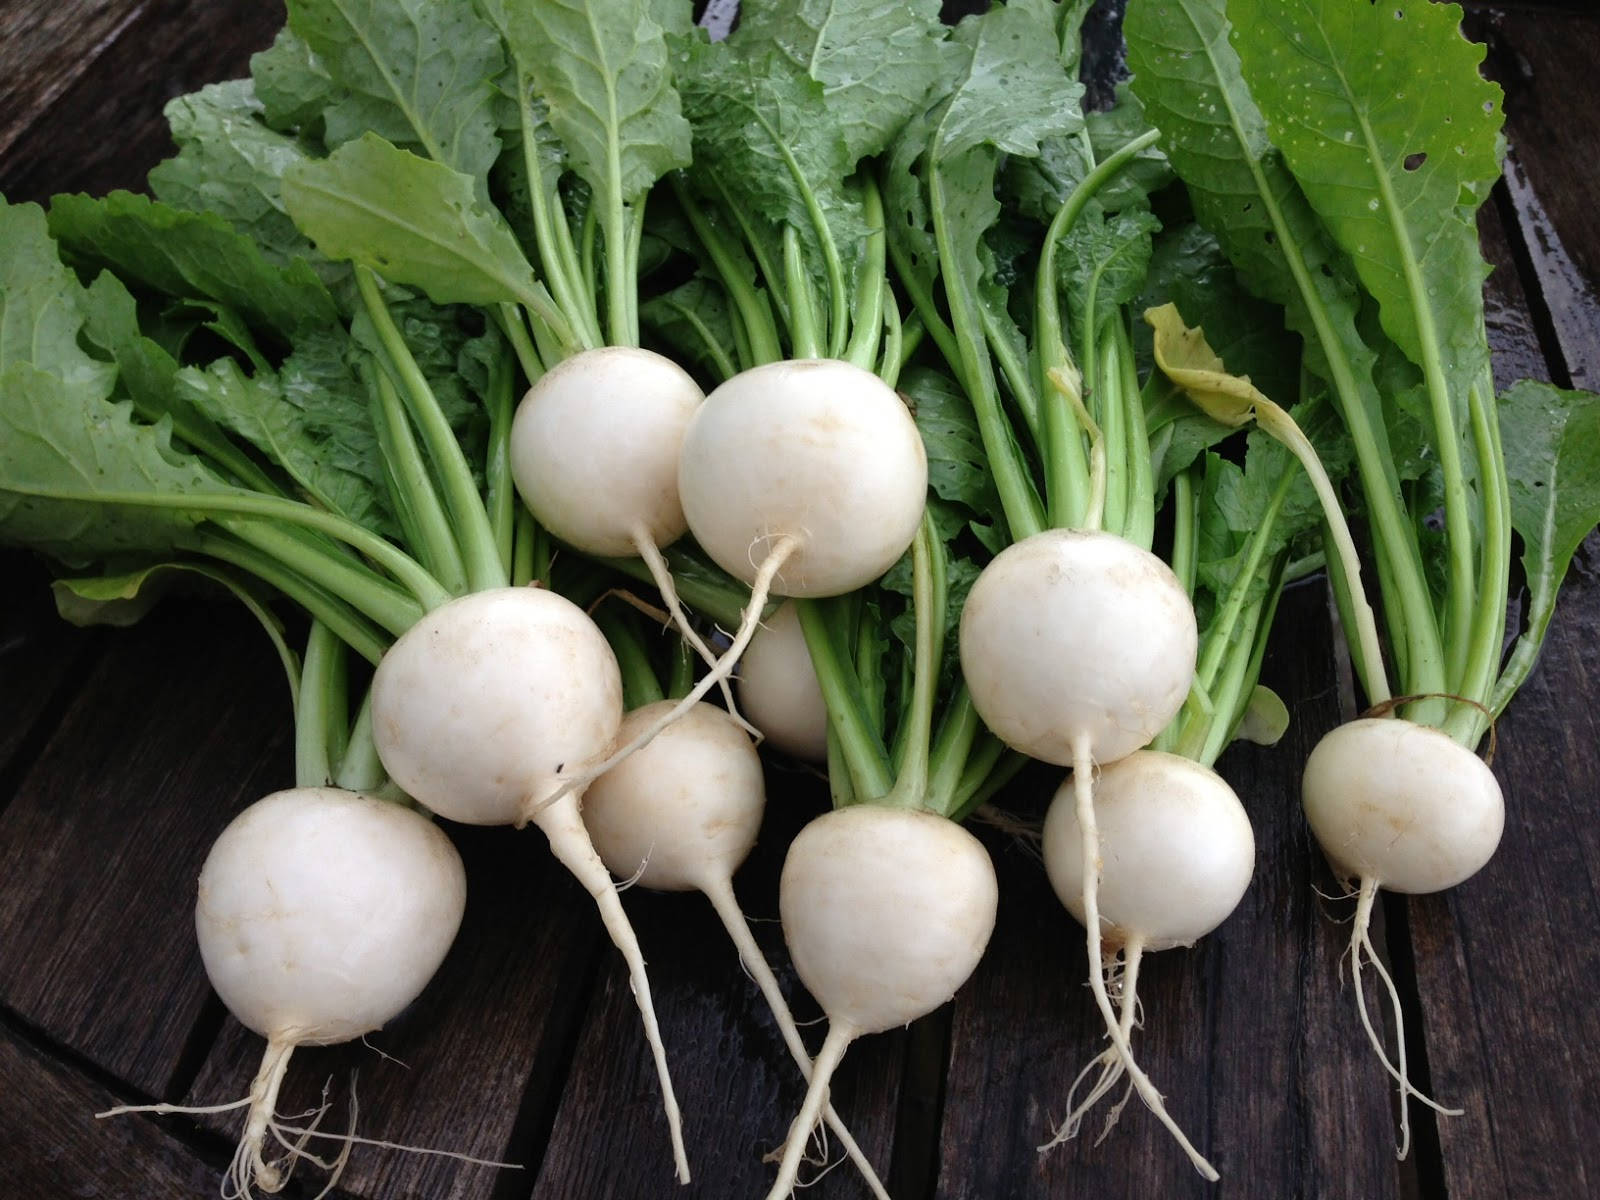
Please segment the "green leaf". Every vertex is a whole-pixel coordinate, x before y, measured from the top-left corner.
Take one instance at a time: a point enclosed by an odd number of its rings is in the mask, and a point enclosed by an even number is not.
[[[821,84],[832,123],[842,134],[851,163],[881,152],[910,117],[922,107],[923,100],[939,78],[944,62],[943,33],[937,0],[762,0],[741,4],[739,27],[731,41],[738,46],[764,42],[777,46],[801,73]]]
[[[1058,266],[1073,326],[1096,334],[1107,319],[1141,290],[1152,254],[1152,233],[1160,227],[1160,221],[1146,209],[1132,209],[1106,217],[1102,211],[1084,212],[1062,242],[1059,252]]]
[[[18,362],[55,375],[73,389],[100,399],[110,394],[116,371],[87,354],[77,342],[84,318],[81,311],[82,289],[75,275],[63,265],[48,230],[44,212],[35,204],[10,204],[0,195],[0,370]]]
[[[482,183],[500,151],[490,85],[504,67],[501,39],[470,2],[432,0],[290,0],[287,24],[323,62],[330,77],[348,93],[325,111],[326,141],[331,148],[371,132],[397,143],[420,148],[425,155]]]
[[[1495,689],[1491,707],[1500,712],[1529,673],[1546,634],[1561,583],[1580,544],[1600,522],[1600,394],[1565,390],[1543,382],[1521,381],[1508,390],[1499,402],[1499,419],[1510,492],[1511,521],[1524,546],[1522,561],[1530,595],[1523,628],[1505,672]]]
[[[364,395],[347,363],[348,340],[341,326],[333,326],[303,335],[277,372],[261,371],[248,375],[233,359],[221,359],[204,369],[191,367],[180,370],[175,382],[181,397],[212,420],[250,442],[284,470],[319,504],[385,536],[396,531],[387,500],[378,442]]]
[[[1017,0],[961,22],[951,39],[967,52],[934,133],[931,152],[938,163],[981,145],[990,145],[1006,153],[1028,156],[1038,155],[1042,141],[1076,132],[1082,126],[1081,85],[1064,67],[1058,52],[1055,6],[1046,0]]]
[[[466,303],[480,305],[528,301],[537,287],[533,271],[503,216],[479,202],[470,176],[396,147],[372,133],[341,147],[326,159],[299,164],[284,175],[284,203],[297,224],[328,258],[357,261],[396,283],[419,287],[438,304]]]
[[[1234,733],[1234,739],[1266,746],[1276,745],[1287,731],[1291,722],[1290,714],[1284,701],[1272,690],[1262,685],[1253,688],[1243,716]]]
[[[102,504],[90,499],[95,493],[163,495],[226,490],[224,481],[172,445],[168,422],[146,425],[135,421],[131,404],[88,395],[38,368],[18,361],[0,372],[0,542],[36,549],[70,563],[83,564],[124,553],[163,554],[185,547],[199,518],[181,511]]]
[[[303,38],[286,26],[279,30],[271,47],[252,55],[250,62],[251,76],[262,107],[265,121],[273,130],[286,131],[310,126],[318,121],[324,108],[344,96],[343,90],[333,80],[322,62]]]
[[[1499,173],[1500,88],[1478,73],[1486,48],[1460,34],[1460,9],[1452,4],[1395,0],[1379,5],[1330,0],[1234,0],[1232,40],[1272,136],[1308,198],[1380,307],[1383,328],[1413,362],[1440,370],[1453,398],[1457,437],[1465,430],[1467,391],[1487,364],[1488,346],[1483,334],[1482,284],[1486,269],[1479,253],[1475,209]]]
[[[640,310],[641,321],[660,339],[667,344],[680,362],[694,367],[703,379],[720,382],[737,369],[737,354],[732,309],[724,289],[715,281],[696,276],[673,289],[644,303]]]
[[[690,164],[691,135],[668,69],[668,47],[650,0],[542,0],[538,3],[512,3],[507,0],[483,0],[492,20],[503,31],[513,59],[547,104],[549,123],[566,148],[569,164],[599,195],[619,195],[625,203],[637,202],[664,173]]]
[[[269,261],[285,267],[295,258],[314,258],[313,247],[288,216],[281,197],[281,177],[288,168],[310,157],[303,142],[274,130],[262,120],[263,108],[249,79],[209,85],[200,91],[175,98],[164,111],[180,153],[152,168],[147,181],[153,194],[166,204],[193,212],[213,212],[255,241]]]
[[[214,299],[238,312],[253,324],[265,326],[287,340],[301,327],[322,325],[337,320],[337,308],[323,283],[303,260],[282,268],[269,262],[255,242],[215,214],[186,212],[121,190],[97,200],[79,194],[54,197],[49,216],[50,231],[75,258],[108,266],[124,278],[180,298],[203,297]]]

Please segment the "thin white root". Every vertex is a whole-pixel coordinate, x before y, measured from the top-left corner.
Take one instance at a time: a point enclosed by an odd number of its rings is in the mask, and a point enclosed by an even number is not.
[[[785,1043],[808,1084],[812,1078],[813,1064],[779,984],[751,931],[733,892],[731,880],[722,878],[709,881],[702,888],[733,940],[742,964],[766,1001]],[[833,1132],[877,1200],[891,1200],[873,1167],[830,1103],[823,1111],[824,1126]]]
[[[1038,1148],[1041,1154],[1078,1135],[1086,1115],[1125,1076],[1125,1068],[1114,1046],[1104,1051],[1083,1068],[1073,1082],[1067,1097],[1068,1115],[1055,1130],[1052,1139]],[[1143,949],[1142,940],[1132,938],[1125,948],[1123,960],[1109,972],[1118,986],[1119,1027],[1124,1040],[1130,1040],[1132,1031],[1139,1021],[1138,978]],[[1109,1111],[1105,1124],[1095,1142],[1096,1146],[1106,1138],[1119,1120],[1133,1087],[1130,1079],[1129,1086]],[[1074,1104],[1074,1097],[1085,1079],[1097,1066],[1102,1071],[1095,1084],[1081,1102]]]
[[[1375,878],[1363,877],[1360,883],[1356,912],[1348,949],[1358,1010],[1364,1030],[1382,1065],[1397,1084],[1400,1115],[1400,1141],[1396,1149],[1397,1159],[1404,1159],[1409,1152],[1411,1136],[1409,1116],[1409,1099],[1413,1097],[1442,1116],[1460,1116],[1464,1109],[1444,1107],[1409,1082],[1403,1018],[1399,995],[1391,976],[1377,954],[1370,937],[1370,923],[1373,904],[1379,884]],[[1363,953],[1376,970],[1388,993],[1397,1042],[1397,1064],[1391,1061],[1384,1047],[1382,1037],[1372,1021],[1367,1008],[1361,977],[1361,960]]]
[[[667,607],[671,622],[683,637],[709,667],[715,668],[718,664],[718,657],[693,627],[681,605],[670,570],[660,549],[642,526],[634,531],[632,538],[636,551],[649,570],[652,578]],[[734,698],[729,677],[723,675],[718,685],[729,715],[749,734],[759,742],[764,735],[740,715]]]
[[[332,1106],[329,1083],[324,1085],[321,1104],[301,1115],[311,1118],[308,1127],[285,1124],[274,1112],[276,1097],[295,1043],[287,1039],[271,1039],[249,1095],[231,1103],[202,1106],[163,1104],[120,1106],[95,1114],[99,1118],[135,1113],[208,1115],[250,1107],[251,1115],[218,1191],[223,1200],[250,1200],[258,1189],[273,1194],[288,1184],[296,1166],[303,1161],[327,1173],[327,1180],[312,1200],[323,1200],[337,1187],[354,1146],[362,1145],[420,1155],[448,1158],[473,1165],[504,1169],[522,1169],[521,1164],[478,1158],[461,1153],[320,1130],[319,1126]],[[313,1137],[341,1143],[339,1154],[330,1161],[305,1149]],[[261,1147],[268,1135],[287,1152],[275,1163],[265,1163]],[[351,1076],[348,1126],[354,1130],[359,1114],[355,1075]],[[259,1129],[259,1139],[254,1145],[249,1140]]]
[[[586,787],[596,779],[651,741],[663,730],[679,719],[714,687],[729,677],[759,625],[774,579],[784,563],[800,546],[798,539],[788,534],[775,539],[755,578],[749,602],[744,611],[740,626],[729,648],[685,696],[627,743],[598,763],[579,771],[548,796],[536,802],[524,816],[525,820],[537,820],[543,811]]]
[[[1093,762],[1087,736],[1079,736],[1074,742],[1073,769],[1077,816],[1083,840],[1083,897],[1091,988],[1117,1055],[1140,1097],[1182,1147],[1199,1173],[1210,1182],[1220,1178],[1214,1167],[1193,1145],[1165,1108],[1161,1095],[1133,1058],[1129,1042],[1113,1009],[1102,976],[1102,939],[1098,901],[1098,885],[1100,870],[1100,845],[1093,798]]]
[[[569,793],[537,809],[530,818],[545,832],[553,853],[595,900],[603,923],[614,944],[623,955],[659,1079],[678,1180],[685,1185],[691,1180],[682,1131],[680,1110],[672,1086],[641,949],[625,913],[611,875],[595,851],[584,826],[576,797]]]
[[[812,1068],[812,1073],[804,1103],[788,1132],[778,1174],[767,1196],[767,1200],[784,1200],[794,1192],[801,1159],[828,1095],[828,1085],[856,1031],[848,1024],[832,1024]]]

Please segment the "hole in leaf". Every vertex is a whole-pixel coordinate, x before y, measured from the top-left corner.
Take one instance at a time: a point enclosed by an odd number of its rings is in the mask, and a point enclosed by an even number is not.
[[[1320,270],[1322,275],[1328,278],[1332,278],[1334,275],[1330,265],[1325,263],[1321,265]]]
[[[1266,243],[1269,245],[1275,245],[1277,239],[1276,238],[1275,232],[1269,230],[1264,235]]]
[[[1423,152],[1419,152],[1408,155],[1405,159],[1403,164],[1406,171],[1411,172],[1418,170],[1427,160],[1427,155]]]

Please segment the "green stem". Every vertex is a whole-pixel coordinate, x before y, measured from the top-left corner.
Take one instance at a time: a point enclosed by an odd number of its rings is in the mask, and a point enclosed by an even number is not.
[[[664,693],[643,645],[629,621],[602,607],[594,613],[595,621],[613,650],[621,672],[624,708],[629,711],[663,700]]]
[[[1099,338],[1098,374],[1095,378],[1095,392],[1090,396],[1101,429],[1105,460],[1105,505],[1102,529],[1124,537],[1128,512],[1128,464],[1129,450],[1125,419],[1127,407],[1120,394],[1123,375],[1120,363],[1118,343],[1110,327],[1117,323],[1114,318],[1107,322]]]
[[[1210,767],[1231,740],[1253,685],[1249,672],[1262,623],[1277,592],[1270,579],[1267,589],[1253,599],[1247,609],[1212,697],[1214,710],[1207,725],[1205,738],[1195,760]],[[1277,563],[1281,569],[1282,555]]]
[[[1000,404],[985,336],[962,286],[947,286],[945,290],[962,367],[959,372],[976,414],[987,459],[996,484],[1012,543],[1043,530],[1043,512]],[[932,215],[940,258],[946,263],[956,263],[960,259],[951,241],[943,183],[938,166],[930,163],[928,170]]]
[[[1001,324],[1002,317],[985,305],[980,305],[978,312],[990,353],[1011,392],[1013,400],[1034,445],[1040,445],[1042,435],[1039,397],[1032,385],[1028,364],[1024,356],[1019,355],[1013,341],[1006,336]]]
[[[1174,507],[1173,540],[1170,565],[1189,595],[1194,596],[1197,571],[1198,517],[1194,486],[1198,466],[1192,466],[1172,477]]]
[[[694,309],[671,298],[670,294],[658,298],[653,302],[670,308],[675,315],[688,326],[695,336],[706,356],[710,359],[719,381],[725,381],[737,373],[737,367],[699,314]]]
[[[837,735],[856,798],[869,801],[887,794],[892,785],[887,755],[867,716],[859,687],[847,666],[829,626],[827,611],[823,601],[803,599],[795,601],[802,630],[827,707],[831,732]]]
[[[329,627],[313,619],[303,656],[301,682],[295,716],[295,769],[296,785],[303,788],[328,786],[336,777],[336,763],[342,755],[348,720],[345,662],[342,643]]]
[[[296,536],[295,530],[282,528],[270,520],[238,520],[223,512],[211,518],[231,533],[338,598],[395,635],[408,630],[431,604],[420,595],[408,595],[358,562],[324,551],[315,543]],[[434,599],[443,604],[452,596],[434,583]],[[300,515],[313,520],[321,511],[307,508]],[[257,510],[239,515],[254,516],[272,515]],[[418,573],[423,569],[412,562]]]
[[[525,586],[538,577],[535,557],[537,528],[531,514],[525,507],[518,505],[515,510],[513,520],[512,560],[510,576],[512,586]]]
[[[1123,534],[1125,539],[1146,550],[1150,550],[1154,540],[1155,510],[1155,488],[1149,437],[1142,394],[1139,384],[1132,340],[1121,318],[1113,318],[1121,375],[1120,393],[1124,403],[1124,421],[1128,454],[1128,491],[1127,512]]]
[[[889,257],[901,286],[912,303],[914,314],[926,336],[931,338],[948,366],[966,391],[972,391],[967,386],[967,375],[953,331],[940,315],[934,295],[919,277],[912,264],[905,242],[891,231],[888,241]]]
[[[966,686],[963,682],[947,707],[941,720],[930,757],[930,770],[925,806],[930,810],[949,817],[956,810],[962,780],[974,742],[983,729]]]
[[[1275,524],[1294,481],[1293,473],[1285,472],[1278,480],[1267,506],[1250,536],[1244,559],[1230,585],[1222,607],[1208,632],[1196,672],[1196,680],[1206,694],[1213,697],[1220,667],[1230,647],[1239,640],[1237,627],[1262,567]]]
[[[694,685],[695,675],[700,661],[696,651],[686,640],[679,638],[673,644],[671,670],[665,697],[677,701],[687,695]]]
[[[417,364],[379,293],[376,276],[367,268],[358,266],[354,275],[368,315],[378,333],[390,363],[401,379],[407,406],[441,484],[445,504],[455,525],[471,591],[481,591],[504,585],[506,581],[494,533],[462,450],[423,372]]]
[[[875,181],[868,175],[864,180],[864,218],[870,230],[866,243],[866,258],[857,286],[857,295],[851,319],[853,330],[843,356],[854,365],[871,371],[878,359],[879,343],[885,327],[885,309],[893,305],[886,278],[886,237],[882,199]]]
[[[393,482],[396,498],[409,520],[409,533],[423,565],[453,594],[464,593],[467,583],[465,567],[448,518],[432,482],[403,405],[385,368],[363,364],[362,376],[368,379],[374,401],[374,416],[380,450]]]
[[[740,261],[741,251],[724,236],[706,216],[689,195],[680,177],[675,175],[672,182],[681,207],[724,287],[736,311],[742,318],[750,344],[751,366],[778,361],[784,357],[775,322],[769,306],[752,284],[749,271],[743,270]]]
[[[363,698],[350,734],[348,745],[335,777],[336,787],[369,795],[379,790],[388,780],[376,748],[373,733],[372,698],[370,687]]]
[[[1503,652],[1506,624],[1505,601],[1510,583],[1511,535],[1509,490],[1492,379],[1487,369],[1481,382],[1469,391],[1469,412],[1478,465],[1479,485],[1483,492],[1483,539],[1479,598],[1464,678],[1458,694],[1479,701],[1498,713],[1531,669],[1531,655],[1524,652],[1525,643],[1536,653],[1548,614],[1528,612],[1527,629],[1538,634],[1531,639],[1520,638],[1497,683],[1495,676]],[[1488,722],[1477,708],[1458,704],[1443,727],[1447,734],[1469,748],[1475,748]]]
[[[1031,760],[1021,753],[1010,750],[996,738],[986,732],[971,756],[955,797],[955,805],[950,818],[960,823],[1009,783]]]
[[[915,618],[914,663],[910,701],[901,719],[909,732],[904,740],[905,751],[897,766],[895,783],[882,803],[895,807],[918,808],[926,803],[930,773],[930,745],[948,597],[947,563],[930,515],[925,515],[912,544],[912,601]]]
[[[558,223],[562,233],[567,233],[564,215],[556,216],[560,203],[554,179],[547,190],[538,159],[536,131],[539,124],[532,109],[530,84],[519,69],[518,91],[522,128],[523,156],[528,182],[536,246],[543,274],[559,307],[571,320],[575,339],[584,350],[604,344],[594,312],[593,297],[584,295],[580,285],[581,271],[573,252],[570,236],[559,238],[555,230]]]
[[[530,386],[541,378],[544,372],[544,365],[530,337],[520,307],[507,303],[499,306],[495,311],[496,323],[511,344],[527,382]]]
[[[390,643],[366,618],[337,596],[300,575],[277,558],[229,535],[200,532],[194,546],[199,552],[253,575],[330,627],[337,636],[369,662],[376,666]]]
[[[823,350],[813,297],[806,277],[804,260],[798,233],[793,226],[785,226],[783,233],[784,279],[789,298],[791,343],[795,359],[814,359],[822,356]]]
[[[502,352],[491,364],[486,400],[489,413],[489,429],[485,476],[485,506],[495,542],[503,579],[510,580],[514,518],[517,496],[510,463],[510,438],[516,403],[511,364]]]

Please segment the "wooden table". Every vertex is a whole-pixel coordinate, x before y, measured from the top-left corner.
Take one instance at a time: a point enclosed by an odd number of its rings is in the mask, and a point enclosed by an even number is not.
[[[986,958],[956,1002],[907,1030],[859,1044],[837,1081],[836,1104],[902,1200],[1064,1196],[1576,1199],[1600,1193],[1600,588],[1593,540],[1577,561],[1540,667],[1501,728],[1497,763],[1510,812],[1501,853],[1479,877],[1445,897],[1384,901],[1379,934],[1401,985],[1417,1080],[1466,1114],[1440,1122],[1416,1107],[1417,1147],[1396,1165],[1389,1091],[1366,1045],[1339,969],[1349,905],[1318,898],[1330,885],[1297,811],[1298,764],[1343,707],[1322,592],[1309,585],[1288,597],[1264,676],[1288,701],[1295,724],[1277,750],[1235,749],[1223,761],[1258,829],[1258,876],[1238,913],[1194,952],[1159,956],[1146,966],[1140,1055],[1179,1119],[1224,1174],[1208,1187],[1137,1105],[1101,1146],[1086,1138],[1042,1157],[1034,1152],[1079,1065],[1098,1048],[1098,1021],[1082,984],[1080,931],[1052,897],[1038,862],[1004,835],[986,834],[1003,883],[999,928]],[[291,780],[287,692],[269,648],[248,619],[227,603],[176,601],[131,631],[74,630],[54,620],[40,564],[10,554],[0,623],[0,1198],[209,1196],[232,1149],[227,1117],[92,1119],[117,1102],[214,1103],[244,1094],[262,1045],[230,1019],[208,989],[190,932],[195,874],[213,837],[245,803]],[[468,866],[472,895],[459,942],[423,999],[370,1045],[298,1054],[283,1107],[309,1107],[330,1075],[341,1099],[357,1069],[362,1133],[522,1163],[517,1172],[358,1148],[341,1187],[353,1198],[759,1196],[801,1091],[772,1028],[703,900],[636,893],[626,899],[649,959],[697,1181],[675,1188],[654,1081],[622,970],[581,890],[552,864],[537,833],[451,828]],[[1600,387],[1600,118],[1600,15],[1578,2],[1473,10],[1469,22],[1506,89],[1512,157],[1482,220],[1497,374]],[[167,149],[159,109],[168,97],[240,72],[281,22],[281,8],[238,0],[6,0],[0,8],[0,190],[15,200],[134,184]],[[825,796],[813,780],[774,769],[768,831],[738,885],[747,911],[770,919],[782,847]],[[829,1174],[812,1195],[864,1196],[848,1167]],[[1011,809],[1038,812],[1043,780],[1004,797]],[[757,936],[782,960],[777,925],[760,923]],[[802,1018],[815,1011],[788,974]]]

